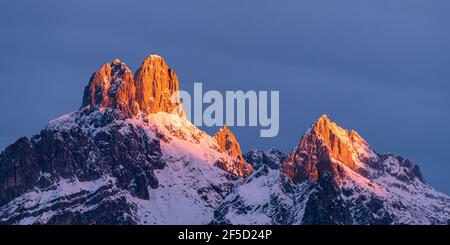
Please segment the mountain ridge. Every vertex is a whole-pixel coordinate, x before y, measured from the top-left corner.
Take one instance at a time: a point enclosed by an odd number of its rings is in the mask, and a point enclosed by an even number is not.
[[[446,224],[450,219],[450,198],[426,184],[418,166],[403,158],[392,154],[378,154],[356,131],[343,129],[324,114],[304,134],[297,145],[286,155],[273,147],[268,151],[252,150],[244,155],[236,138],[226,125],[213,136],[206,134],[185,118],[178,98],[173,96],[178,92],[178,78],[161,56],[149,55],[134,75],[124,63],[117,59],[100,67],[91,77],[85,89],[80,109],[51,121],[40,133],[30,138],[22,137],[0,153],[0,223],[5,224]]]

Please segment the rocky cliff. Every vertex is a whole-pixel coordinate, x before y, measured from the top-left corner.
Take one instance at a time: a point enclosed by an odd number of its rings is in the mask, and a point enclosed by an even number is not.
[[[212,137],[199,129],[185,118],[178,97],[178,79],[160,56],[150,55],[134,75],[120,59],[104,65],[93,74],[85,90],[80,109],[51,121],[40,133],[30,138],[22,137],[0,154],[0,224],[280,224],[447,224],[450,219],[450,198],[426,184],[418,166],[399,156],[379,154],[356,132],[342,128],[325,115],[319,118],[306,132],[287,156],[275,149],[267,151],[253,150],[243,156],[239,143],[233,133],[225,126]]]
[[[0,222],[24,224],[100,224],[205,223],[211,221],[213,211],[230,191],[238,179],[251,171],[251,166],[242,161],[242,156],[221,148],[216,139],[201,131],[184,118],[182,110],[173,110],[179,106],[179,100],[173,100],[173,95],[178,93],[178,80],[173,70],[169,68],[161,57],[152,54],[143,63],[134,76],[126,65],[117,59],[103,66],[93,74],[85,90],[81,109],[51,121],[44,130],[30,139],[22,138],[7,148],[0,156]]]
[[[214,223],[223,224],[418,224],[445,224],[450,214],[450,198],[434,189],[425,183],[418,166],[399,156],[378,154],[357,132],[341,128],[324,114],[305,133],[296,147],[285,157],[273,150],[268,152],[254,151],[246,155],[246,160],[255,167],[251,175],[228,196],[216,211]]]
[[[220,150],[228,155],[232,158],[232,161],[222,162],[224,163],[218,163],[219,167],[229,170],[236,175],[244,177],[248,176],[252,170],[252,166],[247,163],[243,158],[242,153],[239,142],[238,142],[233,133],[229,130],[226,125],[218,131],[214,136],[218,144]],[[219,166],[223,164],[230,164],[227,166]]]

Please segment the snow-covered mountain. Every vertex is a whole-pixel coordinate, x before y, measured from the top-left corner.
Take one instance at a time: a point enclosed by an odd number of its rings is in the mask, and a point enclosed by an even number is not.
[[[134,75],[120,59],[104,65],[93,74],[85,90],[81,109],[51,121],[38,135],[29,138],[21,138],[0,153],[0,223],[5,224],[446,224],[450,219],[450,198],[436,191],[425,183],[418,166],[398,156],[377,154],[356,132],[343,129],[324,116],[316,121],[288,156],[275,149],[266,152],[255,150],[243,156],[238,141],[231,131],[225,126],[212,137],[191,124],[185,117],[179,100],[173,100],[173,95],[178,92],[178,78],[159,55],[150,55]]]
[[[174,73],[159,56],[152,55],[147,58],[137,72],[136,81],[128,68],[118,60],[103,66],[93,75],[85,91],[82,107],[77,111],[51,121],[43,131],[30,139],[22,138],[5,150],[0,157],[0,222],[24,224],[46,223],[59,224],[198,224],[207,223],[212,220],[214,210],[232,190],[237,179],[252,169],[237,152],[228,152],[220,146],[215,138],[198,129],[179,113],[170,113],[177,105],[171,103],[172,93],[178,92],[178,82]]]
[[[286,158],[280,153],[273,150],[268,152],[254,151],[246,155],[245,159],[254,166],[255,171],[227,197],[215,213],[215,223],[224,224],[448,224],[450,215],[450,198],[434,189],[425,183],[418,166],[403,158],[389,154],[383,155],[376,153],[363,138],[354,131],[349,131],[340,127],[325,115],[316,121]]]

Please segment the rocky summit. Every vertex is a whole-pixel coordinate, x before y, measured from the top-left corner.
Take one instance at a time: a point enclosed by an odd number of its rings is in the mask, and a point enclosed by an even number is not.
[[[185,118],[177,93],[179,86],[176,74],[159,55],[150,55],[134,74],[124,63],[117,59],[100,67],[91,77],[85,89],[81,107],[76,111],[53,120],[38,134],[30,138],[22,137],[0,154],[0,224],[447,224],[450,219],[450,198],[427,185],[418,166],[401,156],[377,153],[358,133],[342,128],[325,115],[321,117],[307,130],[298,143],[287,156],[273,147],[270,151],[252,150],[243,156],[238,140],[226,125],[213,136],[204,133]]]
[[[341,128],[324,114],[304,134],[298,145],[294,147],[287,157],[280,152],[273,149],[267,152],[253,151],[245,155],[245,159],[255,167],[253,173],[230,194],[216,211],[214,223],[221,224],[445,224],[450,214],[449,197],[435,190],[425,183],[418,166],[401,157],[390,154],[385,155],[377,153],[358,133]]]
[[[142,64],[136,72],[134,76],[127,66],[118,59],[115,60],[111,63],[104,64],[99,70],[94,73],[85,89],[82,106],[84,110],[90,112],[94,110],[109,108],[118,109],[125,117],[133,117],[140,111],[147,114],[161,112],[171,113],[176,112],[182,117],[183,113],[178,93],[179,87],[176,73],[170,68],[167,65],[163,58],[157,55],[150,55]]]
[[[218,166],[229,171],[238,176],[245,177],[249,175],[252,171],[253,167],[246,162],[243,157],[239,142],[237,140],[232,132],[228,128],[225,124],[224,127],[219,130],[214,136],[214,137],[218,144],[221,151],[225,153],[233,159],[233,160],[224,162],[226,164],[231,162],[231,166]]]

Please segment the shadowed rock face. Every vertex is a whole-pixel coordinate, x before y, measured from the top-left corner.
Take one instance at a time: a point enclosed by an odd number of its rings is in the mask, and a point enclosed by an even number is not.
[[[161,169],[166,165],[161,158],[161,152],[159,142],[148,138],[140,129],[131,129],[125,136],[118,127],[112,127],[108,130],[97,134],[93,137],[89,137],[78,126],[68,131],[61,132],[52,130],[43,130],[37,135],[30,139],[22,138],[7,148],[0,156],[0,205],[4,204],[25,192],[35,187],[46,188],[59,179],[76,179],[83,182],[95,180],[106,174],[112,176],[117,179],[117,187],[128,190],[132,195],[144,199],[149,199],[148,188],[156,188],[159,184],[153,173],[153,169]],[[109,115],[105,114],[100,120],[108,120]]]
[[[239,142],[238,142],[233,133],[229,130],[226,125],[218,131],[214,136],[216,140],[221,151],[225,153],[230,156],[234,160],[231,162],[235,163],[231,166],[222,166],[226,163],[223,163],[218,162],[217,165],[223,169],[225,169],[230,172],[235,173],[236,175],[245,177],[249,175],[252,171],[252,166],[247,163],[244,159],[242,153]]]
[[[182,109],[175,115],[169,115],[181,104],[179,99],[171,100],[178,92],[178,81],[176,75],[159,56],[151,55],[143,63],[136,73],[136,79],[126,65],[117,59],[103,66],[93,74],[84,92],[82,106],[78,111],[63,116],[50,122],[46,129],[31,138],[21,138],[0,154],[0,224],[30,223],[38,224],[114,224],[152,223],[152,217],[158,217],[161,222],[166,222],[164,211],[151,213],[152,207],[140,206],[144,203],[172,202],[166,198],[169,191],[176,198],[187,198],[197,205],[193,210],[205,216],[229,193],[236,176],[247,176],[252,168],[243,160],[239,145],[230,131],[224,136],[232,138],[235,143],[232,147],[219,149],[214,138],[207,136],[184,119]],[[171,150],[171,146],[165,146],[164,157],[161,144],[170,144],[162,139],[170,137],[186,143],[185,152],[189,152],[188,146],[206,141],[205,145],[211,148],[201,148],[206,158],[184,155],[178,156],[177,149]],[[184,122],[183,128],[177,129],[174,123],[166,118],[175,118]],[[196,172],[213,177],[199,182],[200,175],[192,176]],[[149,195],[155,189],[167,194],[164,195]],[[193,134],[196,141],[189,141],[185,134]],[[184,191],[172,187],[178,183]],[[222,170],[213,166],[215,160]],[[162,121],[156,120],[160,115]]]
[[[82,106],[86,112],[90,112],[107,108],[119,109],[126,117],[133,117],[140,111],[147,114],[160,112],[175,113],[183,117],[183,113],[180,100],[178,96],[179,88],[177,76],[173,70],[169,68],[162,57],[155,55],[150,55],[142,64],[134,76],[127,66],[118,59],[109,64],[105,64],[96,72],[92,76],[89,83],[86,87],[84,93]]]
[[[213,223],[218,224],[311,224],[315,225],[330,224],[445,224],[450,216],[449,197],[434,190],[425,184],[418,166],[401,157],[390,154],[384,155],[378,154],[354,131],[349,131],[338,126],[326,116],[321,116],[304,135],[298,144],[287,157],[273,149],[266,152],[254,150],[245,155],[245,160],[254,167],[253,171],[246,179],[216,210]],[[223,141],[223,145],[231,147],[231,142]]]
[[[363,138],[355,131],[342,128],[324,115],[317,120],[301,139],[299,144],[293,149],[287,160],[282,163],[282,172],[296,184],[311,183],[315,190],[310,195],[306,204],[302,224],[349,224],[354,223],[379,224],[390,224],[394,219],[394,215],[386,211],[385,200],[378,197],[379,193],[375,192],[374,195],[367,197],[361,194],[351,203],[346,202],[342,196],[355,196],[361,186],[355,189],[354,185],[360,185],[367,181],[369,187],[378,177],[387,178],[392,177],[406,184],[413,182],[424,182],[418,166],[413,164],[409,161],[392,155],[381,155],[375,152]],[[352,181],[351,187],[345,186]]]
[[[178,92],[178,82],[175,74],[159,56],[151,55],[143,63],[134,76],[124,63],[117,60],[102,66],[91,78],[85,90],[81,110],[63,116],[49,123],[46,129],[31,138],[21,138],[0,154],[0,224],[170,224],[174,223],[261,224],[444,224],[450,221],[450,199],[425,184],[418,166],[399,156],[378,154],[356,132],[341,128],[324,115],[317,120],[287,157],[274,148],[266,152],[254,150],[243,156],[239,143],[231,131],[225,126],[212,137],[201,131],[185,119],[181,110],[175,115],[168,115],[181,103],[170,98]]]
[[[340,190],[335,184],[330,175],[321,175],[317,182],[313,184],[315,191],[310,194],[307,200],[302,223],[308,225],[328,225],[326,224],[347,225],[353,223],[351,214],[348,205],[346,205],[343,199],[339,198],[340,194]]]
[[[280,168],[280,164],[286,159],[286,156],[282,152],[275,148],[272,148],[268,150],[270,151],[265,152],[260,150],[253,150],[249,152],[244,155],[244,159],[250,164],[253,166],[253,171],[257,170],[261,167],[263,166],[267,166],[272,169],[278,169]]]
[[[143,129],[131,127],[125,131],[122,125],[115,125],[115,122],[136,116],[141,111],[145,113],[170,112],[178,105],[179,101],[174,103],[170,101],[172,95],[178,92],[178,82],[175,73],[169,68],[161,57],[153,55],[147,58],[137,73],[138,80],[135,81],[133,74],[127,66],[118,59],[104,65],[94,73],[85,89],[78,119],[79,123],[71,126],[70,130],[58,131],[46,129],[30,139],[22,138],[7,148],[0,156],[0,205],[4,205],[19,196],[36,188],[54,188],[54,184],[61,180],[94,181],[104,176],[112,176],[116,183],[100,189],[94,195],[72,198],[67,197],[64,202],[58,203],[48,208],[60,210],[72,205],[80,205],[94,198],[104,209],[94,209],[88,214],[64,212],[54,217],[47,222],[64,224],[73,223],[96,224],[107,223],[130,223],[129,215],[130,209],[124,200],[115,202],[107,199],[119,193],[118,189],[127,190],[132,196],[145,200],[149,199],[149,188],[158,188],[158,181],[153,171],[164,168],[165,163],[161,158],[160,142],[148,138]],[[23,210],[24,214],[7,219],[7,223],[19,222],[26,215],[37,216],[41,213],[28,214]],[[88,135],[81,128],[106,128],[93,135]],[[80,123],[86,118],[92,118],[92,122]],[[39,210],[43,213],[50,210]],[[93,116],[95,112],[100,112]]]

